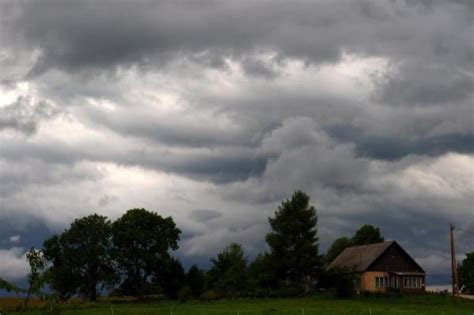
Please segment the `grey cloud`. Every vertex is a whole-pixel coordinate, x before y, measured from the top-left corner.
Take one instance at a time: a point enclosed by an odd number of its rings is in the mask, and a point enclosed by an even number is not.
[[[24,98],[0,108],[0,239],[21,233],[23,243],[30,244],[49,235],[52,226],[62,228],[71,219],[101,208],[113,218],[132,205],[169,210],[183,229],[182,252],[185,257],[208,257],[231,241],[241,241],[252,254],[263,249],[268,215],[297,188],[311,193],[320,215],[319,235],[324,249],[339,235],[351,235],[360,224],[369,223],[381,226],[387,238],[397,239],[431,271],[444,273],[445,222],[453,222],[462,229],[459,235],[460,252],[468,249],[473,215],[471,181],[474,125],[472,104],[473,82],[472,1],[265,1],[210,1],[188,2],[164,1],[27,1],[0,1],[0,82],[12,90],[23,77],[42,101]],[[67,112],[70,120],[50,125],[52,129],[42,133],[44,122],[57,118],[59,109]],[[177,187],[164,197],[157,197],[168,180]],[[366,73],[358,67],[375,62],[387,63]],[[116,182],[110,183],[104,164],[113,169]],[[363,60],[361,64],[346,62],[352,58]],[[29,137],[12,136],[11,129]],[[16,259],[21,254],[1,252]],[[72,135],[63,138],[66,127]],[[9,228],[15,224],[26,229]]]
[[[379,99],[381,102],[399,106],[434,105],[442,104],[451,107],[456,106],[456,102],[469,98],[471,102],[474,100],[474,78],[473,73],[469,73],[463,72],[469,69],[459,69],[430,64],[426,65],[415,63],[408,63],[399,67],[384,80],[384,84],[381,88]]]
[[[214,210],[202,209],[195,209],[197,210],[193,210],[190,214],[190,218],[198,222],[207,222],[214,219],[218,218],[222,216],[222,213],[219,212]]]
[[[35,132],[42,121],[50,119],[58,115],[59,111],[54,105],[45,101],[35,101],[28,97],[19,97],[15,102],[6,106],[0,108],[0,131],[7,129],[11,129],[27,135],[31,135]]]
[[[331,126],[326,129],[329,134],[340,141],[354,143],[356,147],[357,155],[383,160],[397,160],[411,154],[438,156],[449,152],[470,153],[474,153],[474,135],[471,133],[454,133],[442,135],[425,135],[419,134],[418,137],[410,139],[399,135],[389,136],[378,136],[374,134],[366,134],[359,128],[355,128],[348,125],[339,125],[337,126]]]

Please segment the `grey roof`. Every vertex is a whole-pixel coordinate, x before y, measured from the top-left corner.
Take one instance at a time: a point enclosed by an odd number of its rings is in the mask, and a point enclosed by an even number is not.
[[[328,270],[334,268],[352,268],[356,271],[362,272],[366,270],[375,260],[387,250],[395,241],[387,241],[379,243],[366,245],[350,247],[345,249],[331,262],[327,268]]]

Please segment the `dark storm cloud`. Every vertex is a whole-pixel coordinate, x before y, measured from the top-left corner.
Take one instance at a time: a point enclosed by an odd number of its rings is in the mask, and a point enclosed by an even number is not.
[[[331,2],[287,1],[263,1],[259,2],[237,1],[199,1],[195,2],[153,1],[116,2],[91,0],[68,2],[56,0],[42,1],[21,1],[19,12],[13,21],[7,20],[29,46],[41,48],[41,55],[32,72],[40,73],[48,69],[57,67],[73,70],[133,63],[147,63],[156,57],[161,61],[182,56],[206,53],[235,56],[262,49],[276,51],[279,55],[305,59],[311,62],[329,62],[338,60],[343,50],[402,58],[417,59],[422,56],[427,62],[437,59],[443,62],[467,65],[473,60],[472,44],[469,40],[470,35],[472,6],[459,2],[432,1],[429,6],[422,1],[388,1],[339,1],[336,5]],[[419,34],[413,36],[414,27]]]
[[[470,153],[474,153],[474,134],[470,133],[457,133],[434,136],[427,135],[418,137],[413,139],[408,139],[404,137],[395,137],[371,135],[367,135],[358,128],[355,128],[348,125],[341,125],[337,126],[331,126],[327,128],[327,132],[335,138],[345,142],[355,143],[358,155],[384,160],[397,160],[411,154],[418,155],[423,155],[438,156],[449,152]]]
[[[72,3],[56,0],[41,1],[24,1],[9,5],[13,13],[4,22],[11,37],[31,49],[39,49],[39,56],[31,71],[37,74],[54,68],[76,73],[89,72],[136,64],[140,66],[141,71],[151,71],[171,60],[189,58],[211,67],[228,68],[225,58],[237,59],[246,75],[269,79],[279,75],[278,65],[288,58],[296,58],[315,65],[339,61],[343,52],[387,58],[394,66],[392,71],[378,79],[378,87],[373,98],[383,106],[405,106],[408,114],[393,118],[393,124],[412,120],[413,134],[422,135],[420,140],[414,140],[408,145],[403,144],[406,134],[397,139],[394,134],[384,135],[375,130],[365,130],[369,135],[361,140],[359,151],[377,158],[398,158],[409,154],[415,147],[416,153],[439,154],[454,149],[459,152],[470,151],[469,142],[462,146],[472,134],[469,121],[462,123],[455,132],[444,132],[440,140],[423,130],[418,118],[409,118],[411,106],[444,106],[451,112],[465,111],[466,103],[472,102],[474,83],[472,73],[474,57],[472,6],[469,2],[423,1],[340,1],[336,3],[301,1],[292,2],[202,1],[195,2],[147,1],[112,3],[108,1],[76,1]],[[296,95],[276,95],[275,99],[268,96],[266,100],[238,99],[214,105],[224,111],[234,111],[233,115],[240,119],[259,114],[259,121],[266,129],[291,115],[348,117],[343,123],[348,124],[353,115],[350,108],[339,108],[337,100],[324,100]],[[250,137],[246,134],[228,134],[223,130],[206,131],[188,126],[167,126],[143,121],[139,125],[128,119],[118,121],[118,114],[112,116],[97,113],[97,124],[107,125],[120,132],[154,138],[169,145],[200,146],[210,147],[229,144],[241,144]],[[264,62],[255,55],[270,52],[275,55],[269,62]],[[446,114],[440,113],[433,124],[440,125],[446,121]],[[393,153],[378,143],[393,143]],[[237,103],[244,104],[238,110],[231,108]],[[59,95],[68,87],[52,92]],[[251,132],[258,133],[258,128],[246,128]],[[259,139],[253,138],[252,148],[256,146]],[[323,106],[336,104],[327,111]],[[264,95],[276,92],[268,89]],[[374,110],[374,120],[380,119]],[[308,107],[300,106],[304,101]],[[95,93],[89,89],[86,93]]]

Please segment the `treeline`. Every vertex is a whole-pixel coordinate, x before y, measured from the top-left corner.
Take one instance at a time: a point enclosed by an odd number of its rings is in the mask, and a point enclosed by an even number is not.
[[[241,245],[234,243],[230,244],[210,260],[212,266],[206,272],[194,265],[186,272],[178,259],[171,254],[178,246],[181,232],[171,217],[166,218],[145,209],[131,209],[113,222],[106,217],[95,214],[75,220],[65,231],[44,241],[42,249],[31,249],[26,255],[31,269],[28,279],[29,288],[19,288],[0,278],[0,290],[4,290],[27,294],[24,304],[26,308],[31,295],[52,300],[66,301],[73,296],[81,296],[91,301],[96,301],[99,295],[130,296],[141,298],[145,296],[156,296],[183,300],[194,299],[211,300],[221,298],[299,296],[324,288],[332,290],[340,297],[352,295],[354,291],[354,275],[347,272],[328,272],[325,267],[347,247],[382,242],[384,239],[379,228],[365,224],[351,237],[342,237],[335,240],[324,255],[319,253],[319,243],[317,226],[318,220],[316,209],[310,204],[310,197],[302,191],[296,191],[289,200],[284,200],[269,220],[270,230],[265,237],[269,249],[249,261]],[[469,253],[459,268],[461,282],[468,291],[474,292],[474,253]]]
[[[296,296],[315,291],[321,286],[327,286],[334,282],[325,271],[325,266],[346,247],[383,241],[380,230],[372,226],[364,226],[351,238],[336,239],[325,256],[320,254],[317,224],[318,219],[316,210],[310,203],[310,197],[302,191],[296,191],[289,200],[284,200],[269,220],[270,230],[266,237],[268,251],[259,254],[253,261],[249,261],[241,245],[232,243],[211,259],[211,268],[205,272],[194,265],[186,272],[179,260],[172,256],[171,252],[177,249],[181,232],[171,217],[166,218],[145,209],[132,209],[113,222],[106,217],[95,214],[75,220],[66,231],[45,240],[41,250],[32,249],[28,254],[31,271],[29,279],[28,297],[33,294],[40,295],[46,287],[57,299],[65,301],[77,294],[95,302],[100,294],[141,297],[152,295],[184,300],[194,298],[208,300],[220,298],[275,296]]]

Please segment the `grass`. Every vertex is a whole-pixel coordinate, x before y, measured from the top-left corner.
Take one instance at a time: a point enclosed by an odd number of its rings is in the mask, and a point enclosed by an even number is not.
[[[52,314],[73,315],[184,315],[301,315],[356,315],[369,314],[400,315],[474,315],[474,302],[463,300],[454,305],[449,297],[439,296],[409,296],[400,298],[374,297],[361,297],[344,300],[337,300],[332,298],[319,296],[311,298],[267,299],[259,299],[225,300],[210,302],[199,302],[195,301],[183,303],[175,302],[138,302],[119,304],[113,304],[105,301],[97,304],[74,304],[55,312],[41,310],[9,314],[34,315]],[[0,310],[2,301],[0,299]]]

